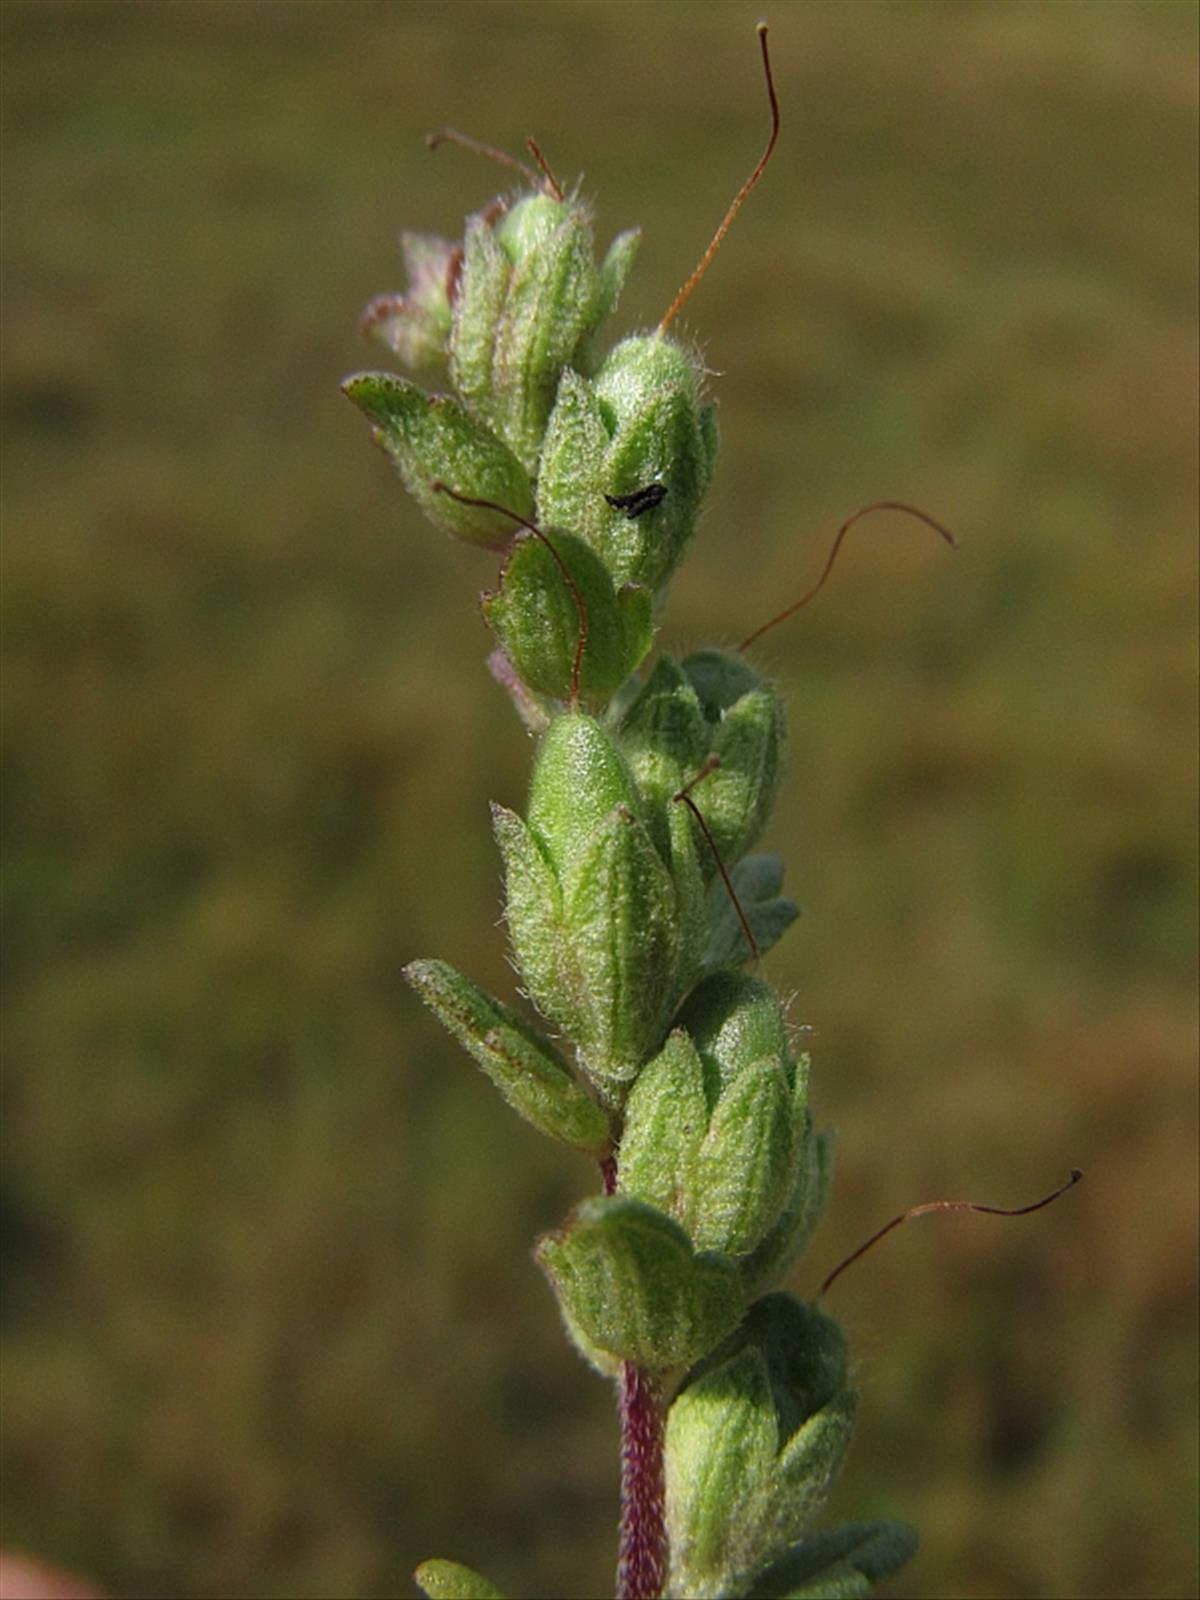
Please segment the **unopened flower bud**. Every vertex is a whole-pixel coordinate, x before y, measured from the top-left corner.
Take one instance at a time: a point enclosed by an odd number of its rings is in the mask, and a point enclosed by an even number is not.
[[[698,1598],[754,1592],[754,1580],[802,1534],[823,1505],[849,1442],[856,1399],[848,1384],[844,1338],[837,1324],[820,1310],[784,1294],[772,1294],[753,1305],[738,1329],[692,1373],[668,1413],[665,1450],[667,1516],[671,1559],[669,1592]],[[804,1592],[866,1593],[864,1587]]]
[[[785,738],[783,710],[777,691],[740,656],[714,649],[697,652],[682,661],[682,670],[697,695],[705,719],[708,747],[720,764],[695,791],[695,800],[702,810],[720,858],[728,869],[756,842],[771,812],[782,767]]]
[[[506,913],[515,952],[531,996],[544,1015],[573,1037],[586,1070],[608,1101],[619,1103],[636,1071],[662,1040],[679,999],[695,979],[704,932],[703,883],[685,818],[680,817],[669,835],[665,856],[644,825],[644,799],[612,739],[596,720],[579,713],[564,713],[551,721],[535,763],[527,824],[510,812],[496,808],[497,835],[506,865]]]
[[[617,1165],[621,1189],[661,1207],[680,1222],[699,1249],[746,1257],[764,1242],[791,1196],[807,1133],[806,1085],[798,1087],[779,1004],[767,985],[735,973],[721,973],[699,985],[680,1012],[679,1025],[657,1057],[639,1073],[629,1095]]]
[[[546,428],[563,370],[586,355],[589,341],[603,318],[613,309],[636,249],[636,233],[619,236],[601,267],[595,264],[590,216],[580,202],[530,194],[496,220],[494,208],[469,220],[450,334],[451,376],[466,404],[506,442],[532,476],[536,471]]]
[[[702,402],[703,370],[699,360],[675,341],[655,335],[628,338],[615,347],[592,380],[566,371],[549,421],[538,474],[538,513],[545,521],[572,528],[598,552],[616,583],[636,582],[658,596],[694,534],[699,506],[711,476],[716,450],[715,408]]]
[[[729,870],[754,843],[769,815],[782,763],[784,720],[778,694],[741,656],[706,649],[678,663],[662,657],[619,723],[618,742],[652,807],[659,811],[673,804],[675,795],[694,780],[708,757],[717,757],[711,769],[691,793],[712,838],[701,853],[705,877],[716,876],[719,861]]]
[[[404,295],[382,295],[369,304],[362,318],[362,330],[388,347],[410,368],[420,369],[445,360],[451,326],[451,297],[461,253],[450,241],[431,235],[404,231],[401,235],[401,249],[410,282]]]

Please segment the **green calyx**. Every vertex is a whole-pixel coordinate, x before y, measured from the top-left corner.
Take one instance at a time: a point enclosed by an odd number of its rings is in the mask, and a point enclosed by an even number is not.
[[[772,989],[761,980],[733,971],[722,971],[705,980],[689,998],[678,1019],[688,1031],[703,1062],[710,1095],[715,1095],[737,1079],[750,1063],[766,1058],[783,1064],[790,1084],[795,1078],[783,1008]]]
[[[679,1026],[656,1057],[639,1074],[627,1099],[618,1161],[621,1190],[652,1203],[680,1222],[698,1248],[749,1260],[781,1221],[811,1163],[806,1062],[799,1066],[791,1059],[779,1004],[767,986],[730,972],[702,982],[679,1013]]]
[[[619,723],[618,740],[628,762],[649,800],[661,811],[683,787],[691,785],[706,762],[715,757],[713,769],[691,788],[692,799],[702,814],[713,842],[703,855],[706,878],[717,874],[717,856],[729,870],[758,838],[769,816],[782,766],[785,733],[782,709],[777,693],[741,657],[714,649],[696,653],[679,662],[662,656]]]
[[[561,1231],[542,1237],[534,1253],[556,1292],[569,1331],[583,1333],[585,1354],[594,1348],[611,1358],[658,1370],[686,1365],[714,1346],[739,1321],[744,1303],[740,1281],[731,1263],[721,1256],[697,1253],[684,1230],[649,1204],[622,1196],[601,1196],[581,1203]]]
[[[799,1539],[822,1508],[849,1442],[856,1398],[848,1385],[844,1341],[838,1326],[820,1310],[782,1293],[756,1301],[734,1333],[692,1372],[668,1412],[665,1451],[667,1511],[671,1558],[668,1594],[691,1597],[741,1596]]]
[[[634,582],[659,595],[693,536],[701,502],[710,480],[716,453],[715,410],[702,402],[703,370],[698,360],[676,342],[656,335],[626,339],[613,350],[593,379],[565,371],[549,421],[538,473],[538,513],[545,522],[572,528],[597,552],[617,584]]]
[[[604,705],[640,664],[652,644],[653,630],[651,596],[647,590],[631,583],[616,590],[607,569],[586,543],[574,535],[556,530],[540,538],[528,532],[517,537],[502,571],[498,591],[483,597],[481,610],[504,652],[528,689],[561,702],[571,699],[577,690],[583,702]]]
[[[636,234],[621,235],[600,267],[595,264],[590,219],[580,203],[532,194],[521,199],[497,221],[493,207],[468,222],[449,338],[451,376],[466,405],[505,441],[531,475],[535,473],[562,370],[583,359],[600,322],[613,309],[636,250]]]
[[[493,815],[506,870],[506,915],[515,953],[530,995],[544,1016],[572,1037],[585,1071],[610,1103],[619,1104],[632,1077],[665,1035],[673,1011],[697,972],[704,933],[703,885],[691,835],[681,817],[661,852],[645,824],[642,796],[617,747],[598,721],[582,713],[564,713],[550,722],[535,764],[527,822],[498,807]]]

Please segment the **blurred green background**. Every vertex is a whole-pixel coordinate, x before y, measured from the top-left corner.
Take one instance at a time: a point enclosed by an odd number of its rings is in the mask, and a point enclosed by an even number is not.
[[[596,1178],[515,1120],[398,981],[405,958],[438,953],[510,995],[486,799],[521,803],[531,749],[480,663],[487,643],[473,606],[492,563],[426,528],[336,388],[344,372],[380,362],[354,334],[364,301],[400,286],[398,227],[455,233],[503,176],[420,135],[448,122],[511,149],[535,130],[554,164],[599,196],[599,237],[640,222],[644,246],[613,333],[656,321],[760,149],[767,123],[749,5],[636,0],[3,4],[6,978],[4,1540],[83,1567],[122,1596],[398,1596],[427,1554],[477,1563],[517,1596],[609,1593],[617,1497],[611,1397],[568,1350],[527,1248]],[[834,1511],[914,1520],[925,1542],[894,1596],[1183,1596],[1195,1593],[1196,1396],[1195,619],[1196,10],[1190,3],[777,3],[768,7],[785,128],[776,161],[686,315],[719,378],[723,456],[693,560],[676,582],[663,644],[733,642],[813,580],[841,517],[876,496],[913,499],[960,533],[957,557],[899,518],[859,528],[821,601],[757,651],[789,698],[793,755],[772,834],[806,914],[766,967],[814,1033],[816,1110],[841,1133],[830,1216],[791,1284],[799,1293],[897,1209],[946,1194],[1020,1205],[1083,1166],[1088,1181],[1054,1209],[1019,1222],[951,1217],[903,1229],[834,1290],[860,1374],[863,1420]]]

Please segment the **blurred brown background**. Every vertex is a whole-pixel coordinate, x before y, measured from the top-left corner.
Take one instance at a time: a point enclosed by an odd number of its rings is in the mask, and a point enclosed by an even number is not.
[[[751,6],[637,1],[7,3],[3,6],[6,980],[4,1536],[132,1596],[401,1596],[426,1554],[458,1555],[521,1596],[607,1593],[615,1538],[616,1436],[608,1392],[567,1349],[527,1246],[596,1180],[515,1120],[401,985],[402,960],[436,953],[510,994],[485,801],[521,802],[531,749],[488,677],[474,599],[492,564],[425,527],[336,387],[343,373],[378,361],[354,335],[361,305],[399,282],[398,227],[455,233],[503,176],[420,135],[448,122],[511,149],[535,131],[554,164],[598,195],[599,238],[640,222],[643,252],[612,331],[653,324],[697,257],[767,132]],[[758,651],[789,696],[793,755],[771,837],[806,914],[766,966],[814,1033],[816,1107],[841,1133],[833,1206],[792,1287],[801,1293],[893,1211],[946,1194],[1020,1205],[1083,1166],[1086,1184],[1030,1219],[942,1218],[904,1229],[836,1286],[863,1390],[861,1430],[834,1512],[914,1520],[925,1542],[894,1596],[1185,1596],[1196,1592],[1196,739],[1196,9],[1188,3],[894,3],[768,5],[785,124],[777,159],[688,310],[722,401],[723,455],[694,557],[676,583],[662,643],[733,642],[812,580],[843,515],[876,496],[913,499],[959,532],[957,557],[910,523],[864,525],[820,601]]]

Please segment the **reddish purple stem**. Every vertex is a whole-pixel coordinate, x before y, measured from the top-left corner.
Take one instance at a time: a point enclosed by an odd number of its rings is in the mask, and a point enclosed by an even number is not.
[[[619,1411],[621,1426],[621,1521],[616,1600],[659,1600],[667,1578],[667,1542],[664,1518],[663,1411],[657,1381],[651,1373],[630,1362],[624,1362],[619,1378]],[[605,1194],[615,1193],[617,1178],[616,1160],[610,1156],[600,1162]]]
[[[650,1373],[628,1361],[622,1365],[619,1386],[619,1401],[622,1435],[622,1504],[620,1550],[617,1579],[617,1600],[658,1600],[666,1581],[667,1545],[664,1521],[663,1416],[657,1383]]]

